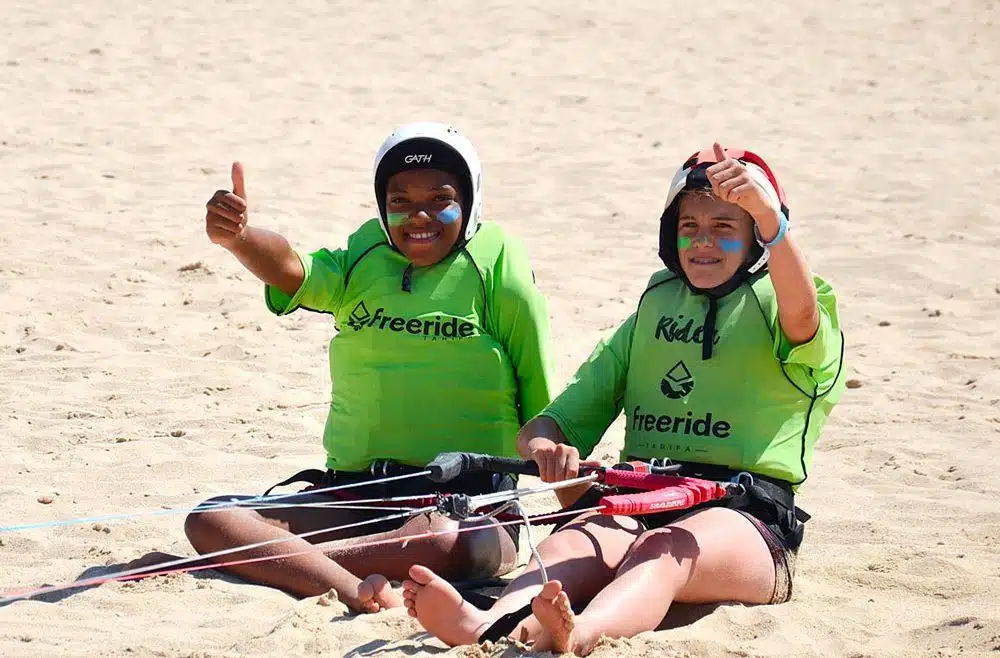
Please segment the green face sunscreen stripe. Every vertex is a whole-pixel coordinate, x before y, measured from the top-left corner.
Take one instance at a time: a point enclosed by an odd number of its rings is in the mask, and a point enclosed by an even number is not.
[[[457,202],[451,202],[447,207],[435,214],[435,218],[443,224],[452,224],[459,220],[461,216],[461,208]],[[410,213],[402,212],[387,212],[387,221],[390,227],[399,227],[406,223],[410,217]]]
[[[743,240],[733,239],[727,239],[723,238],[718,240],[718,246],[723,251],[733,253],[741,251],[744,246]],[[696,239],[689,237],[678,237],[678,249],[683,250],[690,249],[693,245]],[[709,242],[709,239],[705,237],[699,237],[697,242]]]

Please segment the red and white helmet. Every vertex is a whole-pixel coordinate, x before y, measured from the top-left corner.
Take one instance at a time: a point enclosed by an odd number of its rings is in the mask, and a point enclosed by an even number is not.
[[[678,197],[684,189],[711,188],[705,170],[719,161],[712,148],[695,153],[689,157],[673,176],[668,192],[664,210],[660,219],[660,233],[659,256],[666,266],[680,276],[684,276],[679,260],[677,245]],[[758,155],[750,151],[734,148],[725,148],[726,155],[745,164],[753,180],[764,192],[777,212],[783,213],[787,221],[789,213],[783,188],[766,161]],[[745,262],[730,281],[711,293],[726,294],[751,276],[764,272],[770,255],[755,227],[754,231],[756,240]]]

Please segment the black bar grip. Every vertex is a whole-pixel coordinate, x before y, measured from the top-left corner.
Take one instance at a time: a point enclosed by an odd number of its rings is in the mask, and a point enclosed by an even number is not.
[[[540,475],[538,466],[536,462],[532,460],[525,460],[514,458],[498,457],[486,455],[472,455],[477,459],[482,459],[481,465],[477,470],[485,470],[495,472],[516,474],[521,475],[536,476]]]
[[[486,471],[539,476],[538,465],[533,461],[529,461],[513,458],[498,457],[475,453],[449,452],[440,454],[426,467],[429,472],[428,478],[434,482],[441,483],[449,481],[463,473],[475,471]]]

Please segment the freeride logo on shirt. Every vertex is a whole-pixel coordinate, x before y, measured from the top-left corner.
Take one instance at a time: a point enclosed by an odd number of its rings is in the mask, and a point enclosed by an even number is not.
[[[676,409],[676,413],[662,413],[663,409],[646,410],[635,404],[628,423],[628,430],[646,437],[636,439],[639,445],[645,448],[679,452],[704,451],[692,447],[663,441],[664,438],[672,436],[726,439],[731,436],[732,424],[711,411],[697,417],[691,409],[681,413],[676,407],[666,406]],[[669,400],[683,400],[695,390],[695,377],[687,365],[682,361],[678,361],[665,374],[660,381],[660,393]]]
[[[467,338],[477,334],[476,326],[469,322],[455,317],[443,318],[438,314],[433,317],[417,318],[395,317],[386,313],[383,307],[376,308],[374,312],[370,312],[363,301],[359,301],[352,311],[347,323],[349,327],[355,331],[360,331],[366,327],[396,333],[404,333],[436,339]]]

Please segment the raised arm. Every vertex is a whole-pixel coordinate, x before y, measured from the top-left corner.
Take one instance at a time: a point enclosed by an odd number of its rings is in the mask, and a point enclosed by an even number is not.
[[[227,249],[252,273],[264,282],[291,296],[295,294],[303,283],[305,272],[300,260],[286,239],[279,234],[263,229],[249,226],[243,166],[238,162],[234,162],[232,168],[233,191],[218,190],[207,203],[206,231],[211,241]]]
[[[750,175],[745,164],[727,156],[719,143],[714,143],[714,149],[718,162],[707,170],[714,194],[722,200],[738,205],[751,215],[764,242],[773,244],[769,248],[768,268],[775,291],[781,330],[792,346],[809,342],[817,332],[820,319],[816,287],[804,256],[787,230],[787,219]]]

